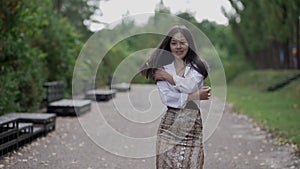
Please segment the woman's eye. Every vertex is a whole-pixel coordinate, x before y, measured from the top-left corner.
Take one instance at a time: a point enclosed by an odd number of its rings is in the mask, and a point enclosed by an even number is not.
[[[182,42],[179,44],[183,45],[187,45],[187,42]]]

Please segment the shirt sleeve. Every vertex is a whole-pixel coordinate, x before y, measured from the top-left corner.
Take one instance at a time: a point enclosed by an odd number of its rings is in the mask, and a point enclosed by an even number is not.
[[[203,82],[203,76],[199,73],[198,72],[193,70],[192,74],[188,77],[182,77],[175,75],[173,75],[173,79],[175,83],[175,88],[181,92],[184,93],[189,94],[197,90],[198,89],[198,85]]]
[[[173,90],[170,87],[169,83],[166,81],[159,81],[158,80],[157,85],[162,102],[167,106],[173,107],[176,108],[184,108],[187,102],[188,96],[188,94],[184,93],[180,93],[179,91]]]

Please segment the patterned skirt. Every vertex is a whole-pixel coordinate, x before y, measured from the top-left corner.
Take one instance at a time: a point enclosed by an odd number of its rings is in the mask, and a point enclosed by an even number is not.
[[[204,156],[202,140],[202,124],[201,115],[199,110],[185,109],[168,109],[164,115],[161,122],[158,130],[158,134],[156,152],[156,169],[202,169],[204,162]]]

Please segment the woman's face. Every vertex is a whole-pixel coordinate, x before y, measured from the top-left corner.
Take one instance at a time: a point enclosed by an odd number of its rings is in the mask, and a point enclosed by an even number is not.
[[[189,45],[188,47],[188,43],[186,39],[183,35],[183,34],[179,32],[175,34],[174,35],[171,40],[170,43],[170,48],[171,52],[174,56],[179,58],[183,60],[186,55],[188,51]]]

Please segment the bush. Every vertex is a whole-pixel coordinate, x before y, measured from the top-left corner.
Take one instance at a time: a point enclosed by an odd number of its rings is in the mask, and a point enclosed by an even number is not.
[[[81,46],[80,37],[70,25],[69,21],[54,13],[51,0],[40,1],[20,0],[6,0],[0,2],[0,38],[1,36],[0,46],[0,114],[16,111],[31,111],[40,108],[44,95],[43,83],[49,80],[64,80],[69,90],[71,90],[70,86],[72,78],[72,69]]]
[[[1,1],[0,20],[0,32],[1,42],[0,49],[1,53],[0,60],[1,65],[0,70],[1,78],[0,76],[1,85],[0,113],[3,114],[12,111],[24,111],[39,107],[42,89],[42,83],[45,79],[43,68],[44,66],[42,60],[45,55],[41,50],[31,45],[31,42],[40,35],[41,31],[39,28],[45,25],[45,22],[33,19],[33,16],[40,16],[40,19],[43,20],[42,6],[39,6],[32,1],[27,1],[10,0],[6,1]]]

